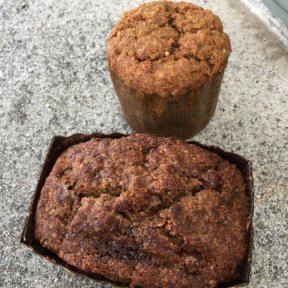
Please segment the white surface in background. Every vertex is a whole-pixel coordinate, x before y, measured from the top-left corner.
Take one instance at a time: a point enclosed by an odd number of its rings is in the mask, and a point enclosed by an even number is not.
[[[279,18],[273,15],[272,13],[266,5],[260,0],[241,0],[244,4],[266,24],[287,46],[288,44],[288,28],[283,21]]]

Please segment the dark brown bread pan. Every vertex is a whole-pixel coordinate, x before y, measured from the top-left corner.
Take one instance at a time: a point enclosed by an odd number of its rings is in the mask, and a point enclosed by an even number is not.
[[[61,136],[57,136],[53,138],[47,153],[46,157],[31,204],[28,215],[26,219],[20,242],[29,248],[32,252],[41,256],[53,263],[62,266],[67,270],[75,274],[85,275],[102,283],[110,284],[114,287],[121,287],[125,286],[107,279],[100,275],[88,273],[82,271],[66,263],[53,253],[41,245],[34,237],[34,230],[35,224],[34,219],[37,205],[43,185],[53,166],[56,160],[60,155],[64,151],[70,146],[87,141],[93,138],[117,138],[126,137],[126,135],[115,133],[108,135],[98,133],[94,133],[89,135],[81,134],[77,134],[67,137]],[[243,264],[239,271],[239,278],[233,282],[219,283],[217,288],[238,287],[248,284],[250,279],[252,261],[253,241],[253,221],[254,195],[253,188],[252,167],[251,162],[240,156],[234,153],[226,152],[219,148],[214,146],[206,146],[193,141],[188,141],[188,143],[195,144],[209,151],[216,153],[224,159],[237,166],[243,172],[247,186],[247,190],[250,200],[250,221],[251,223],[249,233],[249,247],[247,255]]]
[[[156,94],[144,94],[126,85],[122,79],[114,72],[110,69],[110,74],[113,84],[115,90],[120,102],[122,111],[125,119],[128,123],[136,132],[143,133],[151,133],[162,136],[167,136],[178,137],[184,139],[190,138],[200,132],[210,121],[214,114],[216,107],[224,72],[217,74],[207,83],[202,87],[196,91],[190,90],[184,94],[172,96],[163,97]]]

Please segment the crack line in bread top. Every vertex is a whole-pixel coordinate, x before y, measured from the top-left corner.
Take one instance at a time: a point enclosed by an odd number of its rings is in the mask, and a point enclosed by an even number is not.
[[[243,176],[237,168],[215,154],[181,140],[140,134],[135,134],[119,139],[95,139],[72,146],[62,153],[56,162],[42,189],[36,212],[35,238],[69,264],[87,272],[98,273],[114,281],[127,283],[131,286],[152,287],[214,287],[218,282],[234,280],[247,252],[248,201]]]

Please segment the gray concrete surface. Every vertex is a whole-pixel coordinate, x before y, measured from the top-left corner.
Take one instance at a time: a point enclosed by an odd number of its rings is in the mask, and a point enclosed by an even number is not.
[[[0,0],[0,106],[1,132],[0,169],[1,173],[0,230],[0,287],[103,287],[84,277],[71,275],[61,268],[54,266],[43,259],[32,254],[18,244],[25,217],[51,137],[57,134],[67,135],[77,132],[106,132],[117,131],[127,133],[132,131],[124,121],[107,72],[106,42],[109,31],[123,10],[133,7],[143,1],[42,0],[10,1]],[[288,231],[288,164],[288,51],[268,29],[238,1],[208,1],[200,0],[195,2],[213,10],[223,19],[224,25],[232,40],[233,49],[215,116],[209,125],[195,139],[204,143],[215,144],[251,159],[254,164],[255,188],[255,248],[252,279],[248,287],[259,288],[288,287],[287,243]]]

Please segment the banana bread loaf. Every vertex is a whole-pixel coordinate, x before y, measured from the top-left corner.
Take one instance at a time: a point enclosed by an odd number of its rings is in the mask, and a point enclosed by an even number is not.
[[[229,38],[223,31],[223,27],[219,18],[210,11],[190,3],[180,2],[162,1],[142,4],[137,8],[126,13],[115,26],[110,35],[108,49],[109,70],[126,119],[131,126],[138,132],[148,132],[168,136],[175,136],[187,138],[199,132],[208,122],[214,113],[223,75],[231,50]]]
[[[235,166],[216,155],[197,146],[174,138],[165,138],[142,134],[135,134],[120,139],[98,138],[72,146],[62,153],[57,160],[42,189],[35,217],[35,237],[42,245],[55,253],[67,263],[87,272],[100,274],[111,280],[133,287],[184,287],[216,287],[217,283],[235,280],[247,252],[247,237],[249,225],[249,205],[245,182],[241,173]]]

